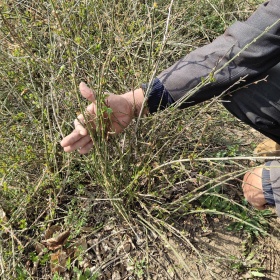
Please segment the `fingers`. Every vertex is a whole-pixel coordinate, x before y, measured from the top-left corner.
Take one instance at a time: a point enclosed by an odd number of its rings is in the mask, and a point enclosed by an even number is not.
[[[84,119],[82,115],[80,115],[75,119],[74,124],[75,128],[72,133],[65,137],[60,143],[62,147],[65,147],[73,145],[74,143],[78,141],[82,138],[87,135],[87,131],[85,127],[83,126],[84,122]]]
[[[88,100],[92,102],[93,102],[97,99],[95,99],[95,95],[91,89],[83,82],[81,82],[79,86],[80,91],[82,96]]]
[[[96,123],[96,100],[94,92],[82,81],[79,86],[80,91],[82,96],[93,103],[87,106],[84,119],[84,115],[80,114],[74,122],[75,127],[72,133],[67,136],[61,141],[61,145],[64,149],[65,152],[70,152],[78,149],[80,154],[84,154],[88,152],[93,147],[93,143],[87,129],[94,131],[96,128],[95,121]]]
[[[75,130],[61,141],[61,146],[63,147],[65,152],[71,152],[78,149],[80,154],[85,154],[89,152],[93,146],[93,143],[91,138],[90,135],[82,136]]]
[[[85,154],[89,152],[93,146],[93,144],[92,140],[89,142],[79,150],[80,155],[81,154]]]
[[[92,142],[90,135],[87,135],[83,137],[79,139],[79,140],[72,144],[65,147],[64,146],[64,151],[67,152],[71,152],[78,149],[83,149],[85,145],[86,145],[90,142]]]
[[[83,115],[80,114],[74,121],[75,130],[78,132],[79,132],[79,134],[83,136],[87,135],[87,133],[88,133],[86,128],[84,126],[84,120]]]
[[[74,143],[78,141],[83,137],[84,137],[86,136],[82,136],[79,132],[79,131],[74,130],[74,131],[63,139],[60,144],[61,144],[61,146],[65,148],[65,147],[73,145]]]

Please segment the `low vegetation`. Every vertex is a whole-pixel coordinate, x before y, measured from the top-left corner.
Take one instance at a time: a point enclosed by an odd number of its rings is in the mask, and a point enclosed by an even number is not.
[[[27,1],[3,0],[0,4],[0,98],[1,102],[0,159],[0,279],[240,279],[256,278],[278,279],[280,259],[275,257],[278,247],[279,227],[273,210],[256,211],[243,199],[241,185],[242,175],[252,167],[262,163],[252,159],[252,150],[261,137],[230,115],[216,99],[187,110],[169,109],[137,120],[122,134],[108,139],[104,133],[93,134],[94,148],[88,155],[82,156],[75,152],[68,154],[64,153],[58,142],[73,129],[73,120],[87,105],[79,96],[78,85],[81,80],[87,82],[95,92],[101,105],[104,92],[123,93],[151,80],[158,73],[190,51],[213,40],[235,21],[247,18],[261,1],[254,0],[238,1],[199,0],[191,1],[94,0],[64,1]],[[108,108],[100,106],[100,113]]]

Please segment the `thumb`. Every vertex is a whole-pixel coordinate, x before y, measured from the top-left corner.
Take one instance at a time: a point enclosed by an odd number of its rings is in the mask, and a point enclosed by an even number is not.
[[[83,82],[81,82],[79,86],[80,91],[82,96],[88,100],[92,102],[94,102],[96,100],[94,92]]]

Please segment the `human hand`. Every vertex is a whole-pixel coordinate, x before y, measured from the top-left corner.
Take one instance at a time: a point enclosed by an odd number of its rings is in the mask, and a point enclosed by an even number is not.
[[[89,117],[85,120],[83,115],[81,113],[74,122],[74,130],[67,136],[61,141],[61,145],[64,149],[65,152],[71,152],[77,149],[80,154],[84,154],[88,153],[93,146],[93,142],[90,135],[88,131],[88,126],[94,132],[98,133],[96,124],[97,104],[95,95],[91,89],[84,83],[82,82],[79,87],[82,96],[88,100],[92,102],[86,109],[85,115]],[[134,113],[134,106],[132,102],[131,103],[131,98],[127,98],[127,96],[132,96],[128,94],[120,95],[109,94],[105,99],[105,105],[111,109],[109,114],[104,110],[103,114],[104,122],[108,125],[105,129],[111,134],[117,134],[123,131],[130,123],[133,117]],[[88,124],[85,122],[88,121]]]

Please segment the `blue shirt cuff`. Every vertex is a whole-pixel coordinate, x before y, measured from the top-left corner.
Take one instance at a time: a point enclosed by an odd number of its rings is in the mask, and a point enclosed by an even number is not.
[[[162,83],[158,78],[155,78],[152,82],[149,92],[145,93],[148,95],[147,101],[147,105],[150,113],[154,113],[160,110],[162,110],[170,106],[174,101],[173,99]],[[142,88],[145,92],[147,91],[148,85],[143,83]]]
[[[271,162],[267,162],[264,167],[263,169],[262,176],[262,183],[263,193],[267,204],[270,205],[275,205],[275,200],[274,198],[272,186],[270,176],[270,168],[266,168],[271,166]]]

